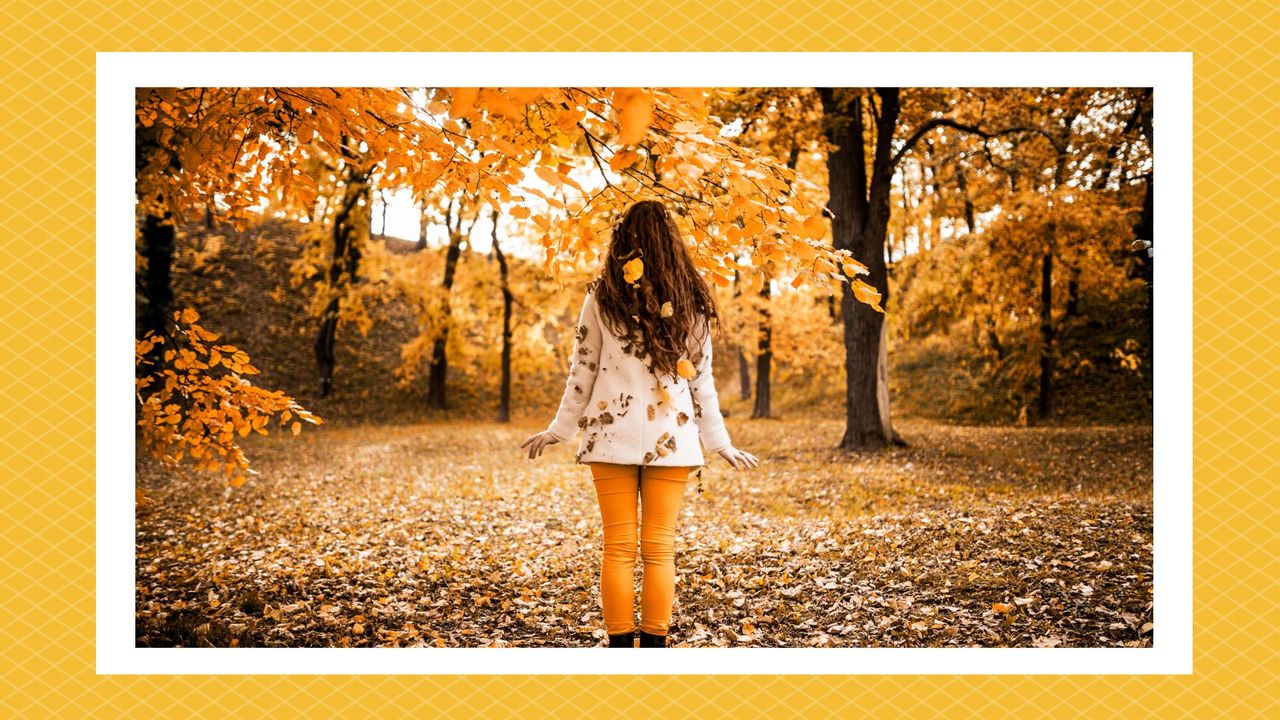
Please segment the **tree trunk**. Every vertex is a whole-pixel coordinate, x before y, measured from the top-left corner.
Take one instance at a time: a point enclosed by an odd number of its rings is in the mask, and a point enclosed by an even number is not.
[[[745,352],[739,347],[737,349],[738,371],[740,390],[740,397],[743,401],[750,400],[752,392],[750,370],[750,365]]]
[[[755,400],[752,414],[753,418],[772,418],[771,405],[772,333],[770,305],[771,291],[771,279],[767,270],[763,268],[764,277],[759,294],[763,301],[758,314],[757,359]],[[793,171],[797,167],[801,149],[799,145],[793,143],[788,153],[787,167]]]
[[[762,283],[759,295],[764,300],[758,314],[757,358],[755,401],[751,418],[767,418],[771,416],[771,370],[772,354],[771,345],[772,333],[769,300],[771,296],[770,278],[766,275]]]
[[[323,312],[314,347],[319,379],[320,397],[327,397],[333,390],[334,381],[336,333],[342,293],[347,284],[357,282],[361,254],[360,235],[368,229],[367,221],[361,217],[360,200],[364,197],[365,207],[369,207],[369,193],[368,170],[363,164],[363,159],[350,147],[351,137],[342,136],[342,149],[345,165],[345,181],[341,203],[335,214],[332,228],[333,254],[327,274],[326,292],[329,299]]]
[[[1041,339],[1038,417],[1042,420],[1050,418],[1053,408],[1053,382],[1052,384],[1054,330],[1052,320],[1052,294],[1053,252],[1049,248],[1041,256],[1041,297],[1040,320]]]
[[[1055,329],[1052,316],[1052,286],[1055,256],[1059,245],[1058,238],[1059,225],[1056,218],[1059,209],[1056,202],[1050,209],[1050,218],[1047,224],[1041,260],[1041,293],[1040,324],[1041,338],[1039,396],[1037,402],[1038,418],[1045,421],[1052,416],[1054,409],[1054,395],[1053,372],[1056,364]],[[1057,150],[1057,157],[1055,162],[1052,189],[1054,193],[1065,181],[1068,164],[1072,127],[1079,112],[1068,115],[1062,122],[1058,139],[1055,143]]]
[[[1152,173],[1147,173],[1143,207],[1138,221],[1133,228],[1136,240],[1140,241],[1134,249],[1140,275],[1145,280],[1147,293],[1146,306],[1142,309],[1146,323],[1147,333],[1144,354],[1149,378],[1153,378],[1154,348],[1154,309],[1153,258],[1150,250],[1154,245],[1154,197],[1153,193],[1154,177]],[[1140,125],[1150,147],[1154,154],[1151,106],[1151,90],[1147,88],[1142,101]],[[1147,398],[1149,404],[1154,401],[1148,385]]]
[[[1079,315],[1079,285],[1080,269],[1076,266],[1069,266],[1068,295],[1065,310],[1065,317],[1075,317]]]
[[[750,399],[751,393],[750,364],[741,344],[736,347],[738,366],[738,376],[740,391],[740,396],[743,401]],[[736,302],[741,293],[741,279],[739,270],[735,268],[734,273],[734,287],[733,296]]]
[[[149,213],[143,219],[142,239],[146,268],[141,284],[145,302],[141,317],[140,338],[149,331],[158,336],[166,334],[173,298],[171,271],[175,239],[175,228],[171,214],[166,210],[161,218]],[[164,351],[169,348],[167,342],[155,344],[145,358],[148,373],[160,367]],[[164,202],[158,195],[157,201]]]
[[[865,264],[870,272],[865,281],[880,291],[882,307],[888,300],[887,271],[885,257],[892,151],[891,142],[899,111],[897,88],[877,88],[881,105],[876,127],[875,150],[870,179],[866,168],[862,95],[857,95],[848,103],[840,101],[834,88],[819,88],[825,117],[824,126],[827,140],[834,146],[827,154],[830,197],[828,208],[833,212],[833,245],[838,249],[848,249],[854,258]],[[887,394],[887,370],[880,369],[883,315],[855,298],[850,284],[841,283],[841,309],[844,328],[846,383],[846,429],[839,446],[846,450],[874,450],[892,442],[901,442],[887,417],[882,415],[888,404],[881,402],[882,392]]]
[[[426,249],[428,245],[427,240],[430,217],[426,207],[425,201],[420,211],[419,222],[419,235],[415,250],[421,251]]]
[[[500,275],[500,285],[503,298],[501,365],[499,422],[510,422],[511,375],[511,322],[513,295],[509,287],[508,268],[505,256],[501,249],[497,231],[498,213],[495,209],[492,214],[492,249],[499,265]]]
[[[444,275],[442,283],[443,293],[443,325],[433,344],[431,365],[429,369],[427,406],[431,408],[443,410],[448,409],[446,386],[448,364],[447,351],[447,342],[451,318],[451,295],[457,263],[460,255],[463,235],[460,229],[461,206],[458,211],[458,227],[450,226],[450,241],[446,253]],[[450,203],[450,216],[452,216],[454,204]]]
[[[386,219],[388,206],[385,189],[379,191],[379,195],[381,203],[380,232],[379,237],[385,240],[386,236]]]
[[[962,167],[957,167],[956,177],[958,189],[962,196],[964,208],[964,220],[966,224],[967,232],[970,234],[974,233],[976,224],[974,203],[968,191],[966,178]]]
[[[139,197],[139,204],[145,209],[142,224],[142,252],[146,262],[146,271],[135,283],[144,296],[137,336],[142,337],[149,331],[158,336],[166,335],[174,298],[171,273],[176,233],[175,220],[162,193],[156,193],[146,204]],[[138,122],[135,126],[135,171],[140,172],[151,159],[151,154],[159,147],[157,139],[158,126],[144,127]],[[169,347],[167,343],[156,343],[140,365],[135,368],[136,372],[143,375],[157,371],[163,362],[163,354]],[[176,173],[182,169],[176,156],[170,156],[169,170]]]

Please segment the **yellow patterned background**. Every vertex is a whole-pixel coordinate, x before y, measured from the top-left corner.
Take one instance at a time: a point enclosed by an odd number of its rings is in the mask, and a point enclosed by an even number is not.
[[[954,2],[866,3],[820,1],[599,3],[273,2],[167,3],[6,1],[2,17],[4,157],[0,252],[0,365],[2,369],[4,500],[2,517],[4,598],[0,603],[0,711],[13,717],[291,716],[582,715],[869,714],[928,716],[1112,716],[1277,717],[1277,564],[1277,370],[1277,241],[1269,236],[1276,213],[1277,88],[1275,0],[1188,2],[992,2],[965,8]],[[1194,492],[1195,674],[1188,676],[505,676],[96,676],[94,667],[95,597],[94,53],[98,51],[935,51],[1190,51],[1194,53]]]

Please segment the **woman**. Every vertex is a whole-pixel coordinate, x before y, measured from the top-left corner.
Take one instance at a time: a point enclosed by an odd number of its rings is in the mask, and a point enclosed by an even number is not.
[[[574,462],[590,466],[601,514],[604,536],[600,585],[605,627],[611,647],[633,647],[637,629],[640,647],[666,647],[674,594],[674,528],[690,471],[706,465],[699,441],[739,470],[757,467],[757,457],[733,447],[721,416],[712,371],[711,320],[717,317],[713,294],[698,272],[667,208],[657,200],[633,203],[613,229],[605,262],[598,276],[588,286],[578,322],[568,378],[557,414],[547,429],[523,441],[531,459],[538,457],[546,446],[570,440],[577,429],[584,430]],[[640,542],[643,567],[640,624],[635,624],[633,587],[637,534]],[[643,517],[637,529],[637,493]]]

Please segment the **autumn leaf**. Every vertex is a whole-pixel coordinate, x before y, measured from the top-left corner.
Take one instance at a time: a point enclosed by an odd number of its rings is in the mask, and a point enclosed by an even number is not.
[[[479,92],[479,88],[450,88],[449,116],[455,119],[468,116],[472,111],[475,105]]]
[[[671,301],[667,301],[662,304],[660,311],[660,316],[665,318],[666,317],[671,317],[673,314],[673,307]]]
[[[624,144],[636,144],[645,139],[653,119],[654,101],[653,96],[641,88],[616,88],[612,95],[614,106],[618,114],[617,120],[619,128],[618,141]]]
[[[642,276],[644,268],[642,258],[635,258],[623,264],[624,280],[632,285]]]
[[[826,233],[826,224],[821,213],[810,216],[806,219],[801,226],[805,237],[816,240],[822,240]]]
[[[638,159],[639,155],[636,150],[629,148],[616,153],[609,159],[609,165],[612,170],[616,172],[620,172],[624,169],[630,166]]]
[[[540,165],[535,168],[535,174],[541,179],[549,184],[554,186],[559,185],[564,182],[564,178],[555,170],[546,166]]]
[[[696,369],[692,362],[686,358],[681,358],[677,363],[677,374],[681,377],[687,379],[693,378],[696,374]]]
[[[851,278],[859,274],[869,274],[869,269],[864,265],[855,261],[849,260],[844,260],[841,266],[845,275]]]
[[[859,301],[872,306],[876,310],[883,313],[884,311],[879,302],[881,295],[876,289],[859,279],[853,278],[851,283],[855,296]]]

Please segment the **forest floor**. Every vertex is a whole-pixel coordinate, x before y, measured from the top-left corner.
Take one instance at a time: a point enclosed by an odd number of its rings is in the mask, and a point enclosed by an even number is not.
[[[674,645],[767,647],[1150,646],[1152,642],[1152,426],[967,427],[920,419],[896,421],[910,446],[848,456],[833,450],[844,425],[832,419],[727,420],[736,444],[762,459],[756,471],[736,472],[717,456],[689,486],[676,533],[677,586],[671,638]],[[245,449],[260,474],[234,490],[208,478],[170,476],[145,457],[138,462],[138,487],[148,498],[138,512],[136,641],[139,646],[443,646],[585,647],[604,644],[599,598],[600,519],[587,467],[573,464],[575,443],[557,445],[533,462],[518,445],[545,424],[531,420],[505,424],[466,420],[412,425],[325,426],[301,434],[248,438]]]

